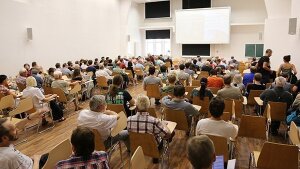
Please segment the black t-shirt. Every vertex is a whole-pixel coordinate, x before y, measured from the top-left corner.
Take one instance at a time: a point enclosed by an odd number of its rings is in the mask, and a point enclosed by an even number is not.
[[[131,99],[132,101],[132,97],[129,92],[120,88],[119,88],[117,92],[116,96],[112,97],[109,93],[106,95],[106,102],[109,104],[123,104],[124,107],[126,112],[127,116],[130,116],[131,113],[129,109],[129,106],[126,105],[128,104]]]
[[[295,84],[296,87],[297,85],[297,89],[296,93],[298,93],[300,90],[300,80],[297,80]]]
[[[247,85],[247,87],[246,92],[247,90],[246,96],[248,97],[249,94],[251,90],[265,90],[266,88],[266,86],[264,85],[260,85],[251,83]]]
[[[258,67],[257,68],[258,72],[262,74],[262,75],[269,74],[271,73],[269,71],[264,69],[263,67],[263,63],[265,62],[270,63],[270,58],[268,56],[264,56],[260,58],[258,62]],[[271,67],[269,66],[268,66],[269,68]]]

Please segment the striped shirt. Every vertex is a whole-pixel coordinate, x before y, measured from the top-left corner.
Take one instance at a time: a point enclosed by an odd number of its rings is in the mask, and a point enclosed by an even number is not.
[[[155,137],[158,143],[160,143],[162,139],[161,138],[166,136],[166,135],[171,133],[167,126],[163,123],[157,118],[150,116],[148,112],[138,112],[136,115],[128,117],[127,124],[127,128],[128,132],[146,133],[150,134],[154,134]]]

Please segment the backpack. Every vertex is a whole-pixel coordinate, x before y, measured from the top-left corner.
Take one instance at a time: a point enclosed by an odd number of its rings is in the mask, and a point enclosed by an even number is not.
[[[292,121],[298,126],[300,126],[300,119],[299,108],[298,110],[292,111],[290,115],[287,116],[286,121],[287,124],[290,125]]]

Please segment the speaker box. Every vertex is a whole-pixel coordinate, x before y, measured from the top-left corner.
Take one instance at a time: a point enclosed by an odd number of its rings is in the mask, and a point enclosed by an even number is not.
[[[32,28],[27,28],[27,39],[29,40],[33,40],[33,35]]]
[[[291,35],[295,35],[297,32],[296,33],[297,29],[297,18],[290,18],[289,21],[289,32],[287,32]]]

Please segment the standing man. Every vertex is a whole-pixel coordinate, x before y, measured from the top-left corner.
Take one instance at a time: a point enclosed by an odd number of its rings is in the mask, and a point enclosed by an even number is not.
[[[258,72],[262,74],[262,81],[260,81],[264,84],[269,83],[270,81],[271,76],[273,73],[272,69],[271,71],[270,62],[270,58],[272,55],[272,51],[271,49],[267,49],[266,52],[265,56],[261,57],[256,65],[257,69]]]

